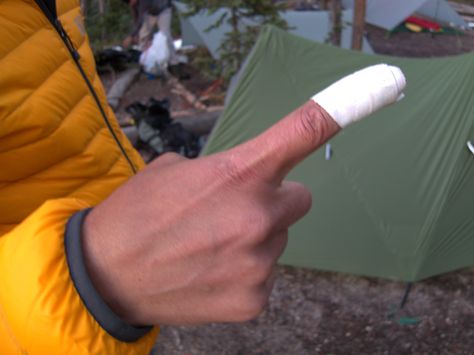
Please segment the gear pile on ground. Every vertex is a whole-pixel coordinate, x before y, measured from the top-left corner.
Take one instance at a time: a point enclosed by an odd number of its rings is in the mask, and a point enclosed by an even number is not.
[[[125,49],[120,46],[115,46],[101,50],[94,53],[97,69],[100,74],[105,73],[111,70],[118,72],[122,71],[128,68],[130,64],[134,63],[138,63],[141,52],[136,49]]]
[[[138,131],[138,148],[147,150],[152,154],[152,159],[167,152],[174,152],[189,158],[193,158],[197,157],[202,147],[199,137],[184,129],[181,124],[173,121],[170,115],[170,103],[168,99],[158,100],[151,97],[146,104],[137,101],[126,107],[126,112],[130,114],[133,118]]]

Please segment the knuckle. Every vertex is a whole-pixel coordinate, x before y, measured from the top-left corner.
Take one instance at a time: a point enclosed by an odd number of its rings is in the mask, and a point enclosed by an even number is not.
[[[287,199],[287,203],[285,206],[285,212],[286,216],[285,220],[291,222],[291,224],[295,222],[305,215],[310,209],[312,205],[312,193],[307,187],[302,184],[298,183],[291,183],[291,197]]]
[[[299,204],[301,207],[301,209],[305,211],[305,213],[311,208],[312,204],[312,194],[310,190],[305,186],[301,184],[299,187],[300,191],[299,192]]]
[[[250,242],[259,243],[267,239],[271,233],[274,225],[275,224],[274,219],[270,211],[266,209],[262,208],[256,211],[254,210],[249,212],[244,218],[244,222],[248,227],[248,232],[247,236]]]
[[[266,276],[262,277],[258,283],[243,283],[234,291],[230,300],[230,317],[231,321],[240,322],[248,321],[253,319],[260,315],[263,312],[267,305],[273,288],[273,268],[270,268],[271,272],[265,272]]]
[[[233,186],[237,186],[254,181],[259,178],[259,172],[262,167],[259,161],[252,162],[246,161],[242,155],[237,152],[232,151],[221,155],[217,161],[216,168],[216,174],[227,184]]]
[[[221,158],[217,160],[215,167],[215,172],[218,177],[219,178],[226,183],[231,185],[243,183],[246,180],[242,173],[241,163],[234,156],[230,155],[231,156],[226,156]]]
[[[258,286],[264,284],[265,282],[272,273],[273,267],[275,261],[272,256],[252,256],[247,259],[246,264],[244,267],[244,273],[248,279],[246,283],[254,286]]]
[[[254,221],[252,221],[257,234],[261,236],[262,236],[264,240],[270,234],[274,224],[274,219],[271,213],[268,209],[261,209],[260,213],[256,213],[254,216]]]
[[[319,134],[319,127],[317,121],[313,115],[309,110],[301,110],[300,113],[299,118],[296,122],[295,127],[297,135],[306,141],[313,143],[317,139]]]
[[[261,291],[257,291],[251,293],[243,303],[238,316],[240,321],[248,321],[254,319],[260,315],[266,307],[268,300],[267,294]]]
[[[279,235],[274,241],[274,251],[275,255],[274,256],[275,260],[274,265],[278,259],[283,253],[288,243],[288,231],[285,231],[285,232]],[[270,271],[270,275],[273,271],[273,264],[272,267]]]

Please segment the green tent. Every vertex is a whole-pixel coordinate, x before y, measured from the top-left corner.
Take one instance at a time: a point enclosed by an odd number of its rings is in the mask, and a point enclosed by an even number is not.
[[[410,59],[362,54],[308,41],[268,26],[263,31],[243,69],[238,83],[204,150],[205,155],[232,147],[256,135],[296,108],[317,92],[343,76],[366,66],[383,62],[401,67],[407,78],[406,99],[345,130],[331,140],[332,157],[327,161],[324,147],[308,158],[290,174],[289,178],[305,183],[313,192],[313,208],[307,216],[291,229],[289,245],[280,262],[286,264],[409,281],[414,281],[474,264],[474,156],[466,144],[474,141],[474,54],[436,59]]]

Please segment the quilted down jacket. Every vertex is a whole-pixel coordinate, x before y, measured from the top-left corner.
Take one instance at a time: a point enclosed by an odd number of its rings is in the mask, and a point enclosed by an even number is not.
[[[94,60],[84,28],[78,0],[2,0],[0,4],[0,354],[148,354],[157,335],[158,328],[132,326],[120,319],[105,303],[93,287],[83,265],[80,238],[80,224],[86,210],[104,199],[143,166],[142,160],[121,132],[113,113],[107,104],[104,90],[96,73]]]

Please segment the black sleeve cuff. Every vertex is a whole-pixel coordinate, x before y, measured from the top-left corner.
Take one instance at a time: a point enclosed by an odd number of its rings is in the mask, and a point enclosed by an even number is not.
[[[89,312],[106,332],[117,339],[124,342],[133,342],[137,340],[148,333],[154,327],[148,326],[138,327],[130,325],[113,312],[101,297],[93,285],[86,270],[83,254],[81,239],[82,224],[90,209],[86,209],[75,213],[69,220],[66,226],[65,237],[65,249],[66,257],[72,281],[78,293]]]

